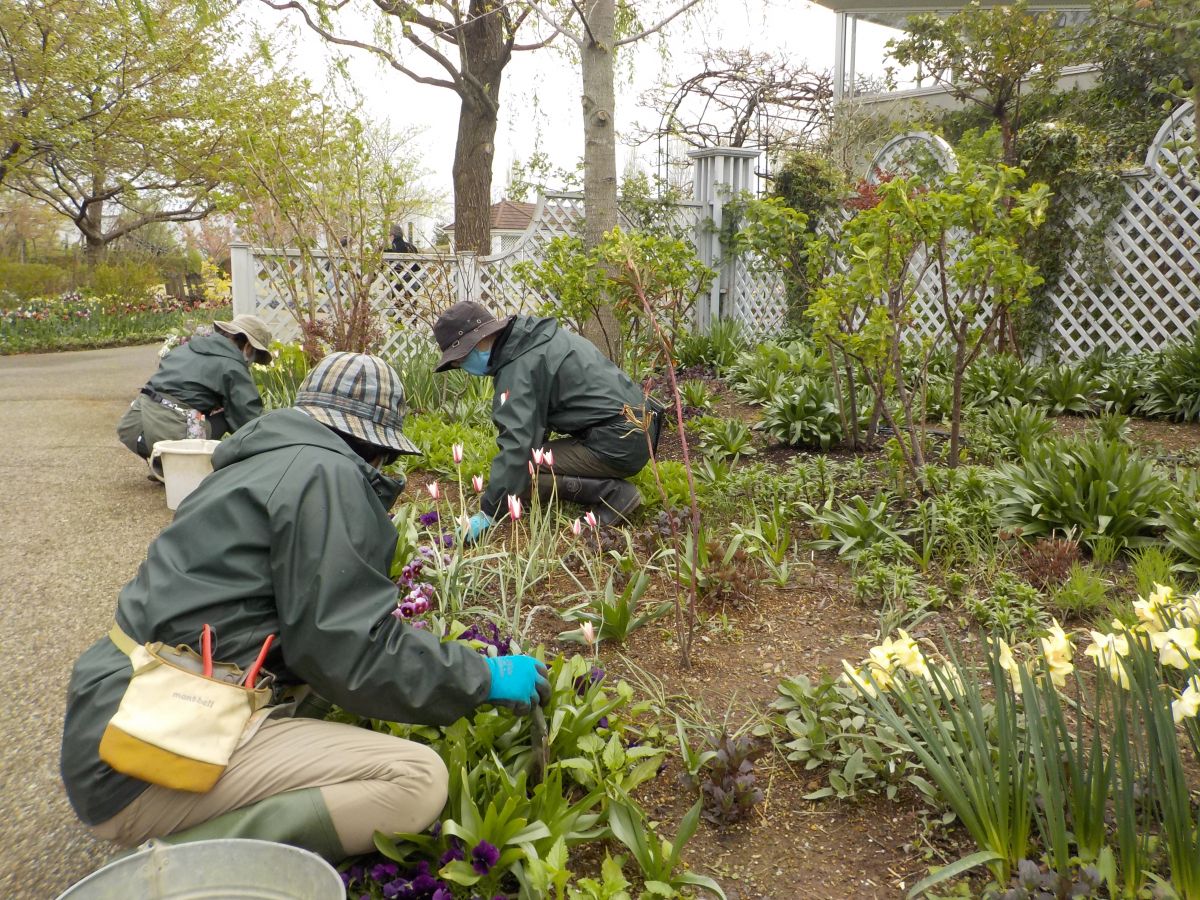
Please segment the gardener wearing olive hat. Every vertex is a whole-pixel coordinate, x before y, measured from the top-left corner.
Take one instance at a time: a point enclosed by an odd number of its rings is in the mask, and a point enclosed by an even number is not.
[[[249,368],[251,361],[266,365],[271,361],[270,351],[271,333],[263,320],[251,315],[239,315],[230,321],[215,321],[213,335],[196,336],[170,351],[162,360],[159,368],[142,389],[118,424],[118,436],[126,447],[143,458],[149,459],[155,442],[183,438],[187,435],[188,414],[194,410],[204,414],[204,436],[218,438],[227,432],[232,433],[262,413],[262,403]]]
[[[488,486],[481,499],[481,511],[471,517],[466,538],[473,541],[496,521],[509,495],[528,498],[531,488],[530,465],[533,451],[545,448],[553,450],[554,468],[538,472],[539,497],[548,498],[556,487],[558,498],[578,503],[595,512],[601,523],[610,524],[631,514],[642,502],[638,489],[627,481],[649,462],[651,441],[656,444],[662,409],[589,341],[560,327],[555,319],[513,316],[497,319],[484,305],[464,300],[446,310],[432,328],[442,354],[436,371],[457,367],[471,374],[494,378],[493,419],[497,427],[499,452],[492,461]],[[551,432],[562,436],[549,441]]]
[[[405,482],[382,475],[378,468],[398,455],[419,452],[402,433],[403,392],[398,376],[384,361],[366,354],[334,353],[315,367],[299,388],[294,408],[268,412],[223,441],[212,457],[214,471],[180,505],[174,520],[149,547],[147,558],[119,596],[115,622],[132,643],[197,644],[205,623],[216,631],[215,659],[249,666],[271,634],[276,635],[264,664],[278,686],[309,685],[317,694],[358,716],[418,724],[449,724],[487,701],[528,713],[550,691],[541,663],[529,656],[483,657],[463,643],[446,642],[396,616],[398,593],[389,573],[398,538],[388,513]],[[62,773],[70,800],[80,818],[100,837],[131,847],[155,836],[172,842],[222,837],[259,838],[302,846],[333,860],[374,850],[373,833],[421,832],[438,817],[448,796],[446,765],[428,746],[351,725],[285,716],[281,706],[241,744],[212,788],[205,793],[185,792],[123,775],[101,760],[101,739],[130,682],[130,658],[107,636],[83,653],[71,676],[62,749]]]

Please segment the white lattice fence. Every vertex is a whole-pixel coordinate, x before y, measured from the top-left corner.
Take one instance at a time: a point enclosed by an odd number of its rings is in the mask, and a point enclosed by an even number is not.
[[[1187,336],[1200,319],[1200,172],[1197,167],[1191,104],[1178,109],[1164,124],[1149,151],[1144,172],[1131,173],[1124,179],[1125,201],[1105,230],[1104,249],[1108,271],[1096,271],[1077,249],[1049,294],[1054,309],[1044,353],[1054,356],[1080,358],[1101,347],[1113,351],[1153,351]],[[933,164],[949,170],[957,165],[946,143],[924,132],[899,136],[883,148],[872,163],[869,178],[881,172],[928,171]],[[937,335],[944,324],[944,314],[937,300],[937,267],[928,268],[918,288],[915,325],[922,335]],[[1098,203],[1078,207],[1071,219],[1072,226],[1081,233],[1095,227]]]

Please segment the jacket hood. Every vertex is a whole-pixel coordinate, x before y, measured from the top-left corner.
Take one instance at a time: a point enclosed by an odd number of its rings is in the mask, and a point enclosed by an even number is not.
[[[490,362],[488,373],[493,373],[500,367],[550,341],[559,328],[558,322],[552,318],[537,318],[525,316],[515,316],[504,340],[499,349],[499,359],[493,358]]]
[[[271,411],[257,418],[221,442],[211,458],[214,471],[262,453],[289,447],[309,446],[337,454],[354,463],[369,482],[386,509],[390,509],[405,486],[404,477],[392,478],[384,475],[360,458],[337,434],[299,410],[289,408]]]
[[[220,335],[213,334],[200,336],[189,339],[186,345],[193,352],[205,355],[233,358],[246,363],[243,353],[231,340]]]

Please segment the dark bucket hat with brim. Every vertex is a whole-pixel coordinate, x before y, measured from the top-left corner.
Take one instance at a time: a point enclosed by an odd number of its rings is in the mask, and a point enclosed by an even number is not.
[[[448,308],[438,319],[433,326],[434,335],[442,354],[435,371],[441,372],[462,361],[481,340],[504,329],[512,320],[511,316],[498,319],[482,304],[472,301],[461,301]]]
[[[272,358],[269,348],[272,338],[272,334],[266,323],[257,316],[246,314],[239,314],[229,321],[218,320],[214,322],[215,326],[230,335],[242,334],[255,350],[255,361],[262,365],[270,365]]]
[[[412,455],[422,455],[421,451],[403,433],[404,391],[398,375],[385,361],[367,354],[339,352],[329,355],[310,371],[297,391],[294,407],[320,423],[373,445]]]

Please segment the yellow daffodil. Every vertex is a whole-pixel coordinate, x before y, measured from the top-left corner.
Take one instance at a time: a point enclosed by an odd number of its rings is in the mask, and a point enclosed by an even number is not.
[[[1200,676],[1193,676],[1189,681],[1187,687],[1178,699],[1172,703],[1172,711],[1175,724],[1181,724],[1185,718],[1195,718],[1200,710]]]
[[[900,630],[898,639],[890,643],[889,650],[896,664],[909,673],[927,679],[931,678],[926,660],[916,643],[904,630]]]
[[[1178,609],[1179,618],[1184,624],[1193,626],[1200,625],[1200,592],[1189,596],[1180,602]]]
[[[844,670],[843,678],[857,687],[867,695],[871,697],[877,696],[878,692],[876,685],[880,684],[878,676],[872,672],[872,677],[876,680],[874,685],[863,674],[862,670],[854,668],[847,661],[843,660],[842,662]]]
[[[1151,633],[1165,630],[1170,627],[1170,621],[1173,617],[1172,612],[1175,605],[1173,589],[1156,583],[1153,590],[1148,598],[1135,601],[1133,605],[1141,628]]]
[[[1054,620],[1048,637],[1041,639],[1041,645],[1052,681],[1058,688],[1065,685],[1067,676],[1075,670],[1072,663],[1073,655],[1073,647],[1068,636],[1056,620]]]
[[[1105,668],[1114,682],[1127,691],[1130,685],[1129,678],[1121,658],[1129,654],[1129,644],[1127,636],[1123,634],[1108,634],[1095,631],[1091,631],[1092,644],[1085,650],[1085,654],[1092,658],[1097,666]]]
[[[1009,677],[1016,693],[1021,694],[1022,686],[1019,667],[1013,654],[1011,648],[1005,640],[1001,638],[993,646],[998,647],[998,653],[997,660],[1001,668]]]
[[[1197,630],[1191,627],[1186,628],[1174,628],[1151,634],[1150,638],[1154,649],[1159,652],[1161,665],[1184,670],[1189,669],[1189,660],[1200,660],[1200,648],[1197,648]]]

